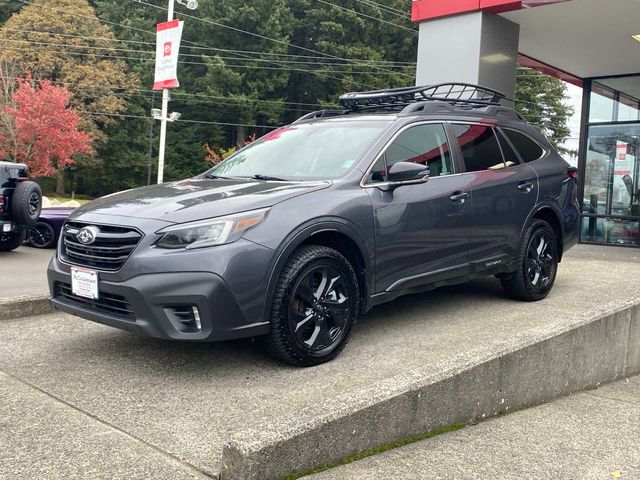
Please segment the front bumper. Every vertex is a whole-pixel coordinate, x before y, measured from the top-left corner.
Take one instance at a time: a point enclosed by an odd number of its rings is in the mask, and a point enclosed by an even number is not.
[[[114,327],[164,339],[196,341],[217,341],[262,335],[269,332],[269,320],[264,318],[268,273],[274,251],[242,239],[232,244],[190,251],[169,251],[150,247],[154,238],[145,238],[118,272],[98,272],[100,299],[93,301],[74,296],[71,292],[71,266],[55,256],[48,266],[48,278],[51,304],[56,309],[89,320]],[[197,308],[200,329],[186,328],[176,319],[176,307],[190,311],[193,307]]]

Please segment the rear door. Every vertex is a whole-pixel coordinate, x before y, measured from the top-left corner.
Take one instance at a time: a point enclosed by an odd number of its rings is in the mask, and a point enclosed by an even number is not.
[[[537,202],[538,190],[538,179],[535,171],[521,161],[510,145],[492,125],[469,123],[453,123],[451,127],[465,170],[464,174],[469,186],[472,201],[471,224],[471,238],[469,248],[470,260],[476,269],[496,268],[516,257],[524,224]]]
[[[411,125],[400,130],[378,158],[364,179],[364,186],[371,199],[375,216],[376,292],[403,290],[468,273],[466,252],[470,235],[469,221],[471,212],[466,179],[455,169],[445,129],[442,123],[422,123]],[[385,189],[388,171],[393,164],[401,161],[428,164],[430,168],[430,180],[425,183],[401,186],[393,190]]]

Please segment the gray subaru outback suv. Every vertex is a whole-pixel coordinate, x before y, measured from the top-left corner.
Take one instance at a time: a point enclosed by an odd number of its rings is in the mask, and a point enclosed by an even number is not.
[[[463,83],[346,94],[339,99],[344,109],[314,112],[268,134],[196,178],[122,192],[98,199],[76,210],[64,225],[57,252],[47,269],[53,307],[95,322],[160,338],[193,341],[218,341],[242,337],[261,337],[276,356],[293,365],[308,366],[331,360],[345,347],[357,317],[374,306],[408,294],[491,275],[498,276],[508,296],[525,301],[541,300],[551,291],[563,252],[577,242],[579,217],[574,169],[570,168],[538,130],[528,124],[512,109],[499,105],[504,95],[486,88]]]

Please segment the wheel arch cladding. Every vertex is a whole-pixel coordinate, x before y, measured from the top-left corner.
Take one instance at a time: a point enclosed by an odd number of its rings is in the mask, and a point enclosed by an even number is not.
[[[370,260],[363,254],[366,250],[363,241],[350,234],[351,228],[341,223],[324,221],[315,224],[309,225],[299,230],[284,242],[279,255],[270,271],[267,294],[265,300],[265,319],[270,318],[271,303],[277,281],[287,261],[296,250],[304,245],[319,245],[334,248],[350,261],[357,277],[361,301],[360,309],[363,313],[368,305],[368,294],[373,280],[370,265]]]
[[[557,213],[553,209],[549,207],[543,207],[534,214],[532,219],[538,219],[546,221],[552,228],[558,240],[558,261],[561,261],[563,252],[563,233],[561,223]]]
[[[329,247],[341,253],[351,264],[356,274],[361,299],[360,310],[362,312],[366,303],[368,289],[367,284],[367,275],[366,277],[367,267],[360,246],[349,236],[342,232],[335,230],[323,230],[309,236],[299,244],[297,248],[304,245],[317,245]]]

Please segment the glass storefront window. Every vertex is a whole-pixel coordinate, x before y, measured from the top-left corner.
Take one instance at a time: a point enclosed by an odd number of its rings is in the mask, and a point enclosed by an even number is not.
[[[614,217],[589,217],[583,216],[582,220],[581,239],[582,242],[632,246],[640,247],[640,222],[636,219],[629,219]]]
[[[598,122],[610,122],[614,120],[614,93],[610,90],[594,81],[590,97],[590,105],[589,120],[591,123]]]
[[[605,125],[589,127],[586,155],[586,162],[583,207],[583,212],[588,214],[634,216],[640,215],[640,163],[637,158],[640,147],[640,124]]]
[[[594,123],[615,122],[640,121],[640,76],[631,76],[629,77],[621,77],[601,79],[592,82],[590,101],[589,122]]]
[[[584,183],[584,193],[582,210],[581,241],[592,243],[633,246],[640,247],[640,156],[640,74],[623,77],[599,78],[590,82],[591,87],[586,146],[581,157],[581,177]]]
[[[618,121],[636,121],[640,120],[640,102],[632,98],[621,95],[620,97],[618,117]]]

